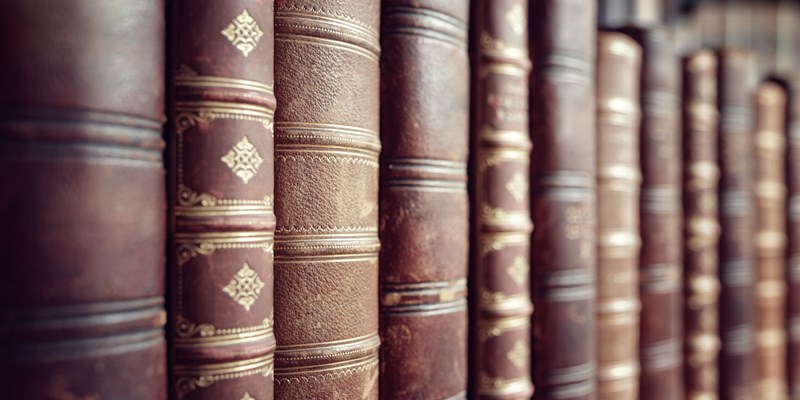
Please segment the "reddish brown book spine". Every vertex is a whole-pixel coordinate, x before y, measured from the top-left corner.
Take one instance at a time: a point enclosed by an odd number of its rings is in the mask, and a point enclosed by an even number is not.
[[[796,75],[783,78],[782,85],[787,90],[787,111],[785,119],[785,137],[787,141],[787,159],[786,182],[788,191],[787,196],[787,232],[788,236],[787,249],[787,265],[786,279],[788,288],[787,304],[788,360],[787,367],[790,398],[794,400],[800,399],[800,80]]]
[[[749,84],[752,65],[750,55],[746,50],[726,49],[719,52],[718,73],[718,101],[720,113],[718,144],[720,173],[719,194],[719,218],[721,229],[719,248],[719,273],[721,286],[720,303],[720,325],[719,329],[722,346],[719,359],[720,385],[720,396],[724,399],[755,399],[756,360],[755,355],[755,272],[754,268],[755,246],[755,214],[753,198],[753,163],[751,150],[753,145],[752,126],[752,98]]]
[[[172,393],[175,399],[217,399],[222,397],[272,399],[275,340],[273,332],[273,251],[275,220],[273,209],[273,121],[276,102],[273,89],[273,13],[271,1],[245,0],[227,2],[178,0],[172,2],[170,71],[173,97],[170,102],[170,141],[171,283]]]
[[[57,1],[12,0],[4,2],[0,14],[0,50],[7,59],[0,67],[0,245],[0,399],[100,399],[161,400],[167,398],[164,293],[165,289],[166,205],[163,155],[165,22],[163,1],[93,0]]]
[[[682,266],[681,142],[679,101],[680,81],[680,62],[674,52],[673,44],[666,28],[655,28],[626,30],[642,45],[641,94],[642,121],[640,133],[640,154],[642,174],[642,184],[640,200],[640,230],[642,242],[639,264],[639,293],[642,305],[641,314],[639,358],[641,367],[639,398],[655,400],[681,399],[683,395],[682,357],[683,353]]]
[[[756,348],[758,359],[757,398],[783,400],[788,395],[786,369],[786,308],[785,304],[786,288],[785,276],[786,262],[786,225],[785,142],[784,129],[786,110],[786,93],[777,83],[766,81],[759,86],[756,93],[756,130],[755,137],[756,165],[756,182],[755,186],[757,213],[757,236],[756,240],[757,272],[756,294],[757,320]]]
[[[385,51],[381,62],[382,96],[381,121],[384,149],[381,160],[381,299],[381,399],[429,398],[460,399],[467,395],[467,326],[466,277],[468,268],[469,210],[466,181],[469,132],[469,62],[467,50],[467,2],[453,2],[405,0],[383,0],[381,43]]]
[[[473,56],[473,93],[472,137],[474,153],[472,170],[474,174],[472,212],[475,223],[472,250],[475,297],[472,305],[475,318],[471,335],[474,361],[470,370],[475,399],[510,399],[529,398],[533,392],[530,374],[530,318],[532,311],[529,286],[531,221],[530,217],[529,172],[531,145],[529,134],[528,104],[530,61],[528,54],[528,0],[479,0],[474,3]]]
[[[376,0],[334,1],[276,0],[275,5],[275,91],[278,103],[275,120],[275,212],[277,219],[275,243],[275,333],[278,343],[275,355],[275,398],[288,400],[303,399],[376,399],[378,395],[378,254],[379,82],[380,43],[378,39],[380,3]]]
[[[719,168],[717,162],[717,126],[719,119],[717,104],[717,59],[714,53],[708,50],[699,50],[686,57],[683,63],[683,165],[684,251],[684,360],[685,399],[690,400],[716,398],[719,382],[717,364],[720,346],[718,316],[720,284],[718,274],[718,244],[719,240],[718,199]]]
[[[534,146],[532,164],[532,217],[535,227],[533,236],[532,297],[535,306],[533,344],[535,399],[595,399],[596,335],[595,283],[596,253],[596,220],[595,185],[596,175],[594,66],[595,62],[595,2],[591,0],[544,0],[531,3],[530,41],[533,70],[531,81],[531,129]]]
[[[638,358],[639,326],[638,262],[640,246],[639,223],[639,190],[641,179],[639,160],[640,90],[641,47],[627,35],[615,32],[599,32],[597,44],[597,201],[598,214],[597,263],[597,342],[605,344],[597,349],[598,398],[610,400],[636,399],[638,395],[639,362]]]

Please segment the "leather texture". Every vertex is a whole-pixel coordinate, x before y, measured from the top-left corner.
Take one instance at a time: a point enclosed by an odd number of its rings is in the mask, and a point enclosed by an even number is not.
[[[472,164],[471,173],[473,236],[471,247],[472,311],[470,382],[475,399],[513,399],[530,398],[533,392],[530,364],[530,319],[533,309],[530,297],[530,242],[532,227],[530,215],[530,158],[531,146],[528,112],[530,61],[528,53],[528,0],[480,0],[473,2],[472,49]]]
[[[698,50],[683,59],[683,196],[684,221],[683,225],[684,277],[684,363],[685,399],[716,398],[719,381],[717,363],[720,347],[718,315],[720,286],[718,274],[718,248],[720,231],[718,217],[718,195],[719,173],[717,145],[717,131],[719,119],[717,104],[717,57],[711,50]]]
[[[680,111],[680,61],[674,52],[674,43],[664,27],[630,29],[626,31],[642,45],[641,94],[642,122],[640,133],[640,152],[642,176],[640,203],[640,229],[642,244],[639,262],[639,293],[642,305],[641,310],[639,358],[641,368],[639,398],[654,400],[670,400],[681,399],[683,395],[682,356],[683,335],[682,256],[681,152]]]
[[[755,214],[753,194],[753,172],[752,89],[749,84],[752,65],[751,54],[745,50],[727,49],[719,52],[718,73],[718,100],[720,115],[718,143],[720,173],[719,194],[719,218],[721,229],[719,248],[719,273],[721,286],[720,303],[720,325],[719,329],[722,345],[719,360],[720,384],[720,397],[724,399],[755,399],[756,360],[755,355],[755,253]]]
[[[273,333],[273,256],[275,221],[273,209],[273,125],[276,102],[273,87],[273,10],[271,1],[243,0],[225,2],[176,0],[171,3],[170,23],[171,37],[170,83],[172,95],[169,110],[171,244],[170,248],[171,296],[170,332],[172,351],[170,391],[174,399],[272,399],[275,340]]]
[[[378,261],[379,81],[380,46],[378,40],[380,4],[377,0],[339,1],[280,0],[275,2],[275,91],[278,103],[275,122],[275,212],[277,219],[275,242],[275,333],[278,344],[275,359],[275,399],[376,399],[378,395]]]
[[[755,187],[757,220],[756,255],[757,259],[756,276],[757,329],[756,338],[757,366],[757,398],[783,400],[788,396],[786,369],[786,283],[785,279],[786,261],[786,198],[785,167],[786,139],[784,134],[786,110],[786,92],[776,82],[765,81],[760,84],[756,92],[755,121],[755,149],[756,157],[755,174]]]
[[[164,291],[166,232],[166,203],[163,152],[165,22],[163,1],[83,0],[57,2],[13,0],[4,2],[0,14],[0,49],[10,61],[0,64],[0,223],[2,259],[0,294],[0,397],[11,399],[125,398],[135,400],[167,399]]]
[[[786,182],[788,191],[787,228],[788,239],[787,246],[787,264],[786,279],[788,287],[787,305],[788,361],[787,365],[790,399],[800,399],[800,76],[792,75],[783,78],[781,83],[787,94],[787,113],[785,121],[785,135],[787,142],[787,159]]]
[[[597,398],[605,400],[635,400],[638,396],[639,361],[638,356],[640,307],[638,277],[639,254],[641,242],[639,231],[639,200],[641,177],[639,154],[639,130],[641,118],[640,99],[640,76],[642,53],[640,45],[623,33],[600,31],[597,38],[596,90],[597,108],[597,342],[601,344],[597,349]]]
[[[595,199],[596,157],[594,68],[595,60],[595,0],[550,0],[531,2],[530,37],[532,62],[531,91],[531,130],[534,147],[532,161],[532,218],[535,226],[532,241],[532,296],[535,307],[534,314],[533,350],[535,399],[566,399],[575,400],[596,398],[595,388],[596,344],[595,274],[596,268],[596,204]]]
[[[467,161],[469,129],[469,62],[467,50],[467,30],[468,2],[437,0],[383,0],[381,40],[384,51],[381,63],[381,124],[384,149],[381,158],[380,232],[382,241],[380,310],[382,343],[380,391],[382,399],[457,399],[466,397],[467,381],[467,319],[466,284],[469,238],[468,230]]]

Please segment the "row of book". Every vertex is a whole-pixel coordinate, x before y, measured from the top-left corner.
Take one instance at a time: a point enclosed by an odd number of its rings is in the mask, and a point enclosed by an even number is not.
[[[230,0],[72,0],[8,0],[0,10],[0,136],[0,398],[27,399],[517,399],[800,399],[800,77],[800,7],[792,2],[681,2],[666,0]]]

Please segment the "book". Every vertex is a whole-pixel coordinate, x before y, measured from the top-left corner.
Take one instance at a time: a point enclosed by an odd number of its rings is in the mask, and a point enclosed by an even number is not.
[[[597,342],[605,344],[597,348],[598,399],[636,399],[638,395],[639,362],[638,357],[640,303],[638,289],[638,265],[641,240],[639,232],[639,195],[641,180],[639,153],[639,129],[641,120],[640,93],[641,46],[624,33],[600,31],[597,37],[596,89],[597,109],[597,291]]]
[[[588,0],[550,0],[531,2],[530,37],[532,64],[530,103],[531,130],[534,147],[531,165],[533,237],[532,242],[532,295],[534,306],[533,361],[534,399],[594,399],[596,395],[596,259],[596,158],[594,66],[595,62],[595,2]]]
[[[0,207],[2,263],[0,293],[0,397],[19,399],[82,398],[124,398],[134,400],[165,400],[167,396],[167,349],[164,334],[165,323],[166,203],[162,130],[164,111],[165,18],[163,1],[82,0],[65,2],[15,1],[3,3],[0,47],[10,62],[2,63],[0,79]]]
[[[533,392],[530,365],[530,319],[533,308],[530,299],[530,240],[532,225],[530,216],[529,173],[531,145],[528,112],[530,60],[528,53],[528,0],[480,0],[473,3],[472,48],[472,125],[471,129],[472,167],[472,239],[471,246],[472,308],[470,381],[475,398],[492,399],[530,398]]]
[[[468,335],[467,284],[469,236],[469,209],[467,187],[467,158],[469,147],[469,113],[468,2],[386,0],[382,2],[381,41],[384,51],[381,61],[381,136],[384,147],[381,157],[380,232],[382,241],[380,286],[381,362],[380,395],[382,399],[434,398],[453,399],[465,397],[468,383],[467,346]]]
[[[639,261],[639,295],[642,303],[640,321],[639,358],[641,369],[639,391],[639,398],[655,399],[678,399],[682,397],[682,341],[683,330],[682,285],[682,238],[680,97],[680,61],[676,55],[672,39],[664,27],[632,28],[624,30],[642,46],[641,93],[642,122],[640,129],[640,153],[642,180],[640,200],[640,231],[642,243]]]
[[[782,77],[780,82],[787,94],[787,104],[785,122],[786,155],[787,215],[787,259],[786,280],[788,292],[786,299],[786,330],[788,335],[787,362],[789,395],[791,399],[800,398],[800,81],[796,75]]]
[[[719,174],[717,143],[719,112],[717,106],[717,58],[714,52],[704,49],[695,51],[685,57],[682,64],[683,78],[682,128],[683,140],[683,199],[684,309],[684,387],[685,399],[712,398],[717,396],[719,377],[717,363],[720,347],[718,315],[720,285],[718,273],[718,249],[720,230],[718,218],[718,196]]]
[[[277,219],[275,238],[275,333],[278,344],[275,355],[275,399],[343,398],[375,399],[378,395],[378,358],[380,341],[378,330],[378,182],[380,141],[379,136],[379,69],[380,47],[378,36],[380,9],[377,1],[318,1],[314,5],[298,0],[277,0],[275,4],[275,92],[278,106],[275,116],[275,212]]]
[[[786,263],[786,209],[785,159],[786,140],[784,130],[786,111],[786,95],[783,88],[776,82],[764,81],[756,88],[755,120],[755,186],[757,225],[756,240],[756,308],[757,398],[783,400],[788,395],[786,369],[786,283],[785,279]]]
[[[273,260],[275,222],[273,187],[273,136],[276,102],[273,83],[273,2],[246,0],[226,2],[176,0],[171,2],[169,80],[171,98],[169,104],[170,249],[171,393],[174,399],[273,398],[274,359]]]
[[[752,91],[750,85],[753,64],[750,53],[746,50],[729,48],[719,51],[718,72],[718,104],[720,115],[718,138],[718,155],[720,171],[719,192],[719,219],[721,230],[719,245],[719,274],[721,286],[719,320],[719,329],[722,346],[719,358],[720,396],[724,398],[754,398],[756,373],[755,342],[755,229],[755,215],[753,193],[753,155],[750,151],[753,145],[752,120]]]

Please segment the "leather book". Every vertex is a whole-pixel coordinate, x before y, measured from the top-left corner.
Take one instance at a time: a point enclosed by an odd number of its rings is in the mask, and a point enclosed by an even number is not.
[[[689,400],[716,398],[719,384],[717,364],[720,346],[718,315],[720,285],[718,274],[718,248],[720,231],[718,217],[718,194],[719,174],[717,144],[717,132],[719,117],[717,105],[717,58],[714,52],[707,50],[697,50],[683,59],[683,107],[682,111],[683,151],[683,210],[684,302],[683,306],[684,324],[684,397]]]
[[[59,1],[12,0],[4,2],[0,16],[0,50],[8,60],[0,65],[0,209],[2,265],[0,293],[0,397],[7,399],[105,399],[158,400],[167,398],[167,360],[165,334],[166,197],[163,155],[165,22],[163,1],[91,0]]]
[[[786,312],[785,297],[787,292],[785,279],[786,259],[786,226],[785,141],[784,130],[786,111],[786,93],[776,82],[767,81],[760,84],[756,92],[755,121],[755,187],[757,220],[756,245],[756,308],[757,398],[781,400],[787,397],[786,357]]]
[[[532,226],[530,215],[529,172],[531,146],[528,111],[530,60],[528,53],[528,0],[479,0],[473,3],[472,48],[472,113],[471,117],[472,178],[472,214],[471,273],[474,288],[471,306],[472,320],[470,336],[473,361],[470,365],[471,389],[476,399],[511,399],[530,398],[533,392],[530,365],[530,318],[533,310],[530,298],[530,241]]]
[[[737,49],[726,49],[719,52],[718,71],[718,105],[720,112],[720,119],[718,135],[718,155],[720,171],[719,192],[719,219],[721,230],[719,246],[719,274],[721,286],[719,321],[719,329],[722,346],[719,358],[720,396],[726,399],[755,399],[756,360],[755,347],[755,241],[755,214],[753,196],[753,155],[751,151],[753,143],[752,122],[752,92],[749,84],[752,62],[749,51]]]
[[[596,398],[596,240],[596,156],[594,67],[596,42],[595,25],[595,2],[591,0],[549,0],[531,2],[530,36],[532,63],[530,106],[531,130],[534,147],[531,165],[532,183],[532,218],[535,226],[532,242],[532,295],[534,306],[533,352],[535,400],[560,399],[587,400]]]
[[[598,0],[597,5],[597,26],[602,29],[606,29],[619,28],[627,26],[638,26],[642,27],[655,25],[661,20],[663,11],[663,4],[664,0]]]
[[[277,219],[275,239],[275,334],[278,344],[275,355],[275,398],[290,400],[340,398],[376,399],[378,395],[378,357],[380,341],[378,330],[378,181],[380,142],[379,135],[379,29],[380,5],[377,0],[326,1],[277,0],[275,4],[275,90],[278,106],[275,116],[275,212]]]
[[[676,56],[672,40],[665,27],[626,30],[642,47],[641,92],[642,123],[640,129],[640,152],[642,180],[640,200],[640,231],[642,243],[639,261],[639,294],[641,301],[639,356],[641,369],[639,392],[640,398],[655,400],[681,399],[683,395],[682,362],[683,327],[682,290],[682,230],[681,177],[680,86],[680,59]]]
[[[273,257],[275,218],[273,210],[273,131],[276,102],[273,87],[273,13],[271,1],[242,0],[223,2],[178,0],[171,2],[169,82],[171,95],[169,111],[170,183],[170,284],[171,392],[174,399],[273,399],[275,337],[273,333]]]
[[[382,399],[465,399],[468,380],[467,349],[468,331],[466,275],[468,270],[469,210],[467,187],[467,158],[469,147],[469,87],[470,83],[467,28],[469,9],[467,1],[399,0],[384,0],[382,4],[381,43],[384,51],[381,63],[381,136],[384,148],[381,157],[380,230],[382,240],[380,286],[381,358],[380,394]],[[486,211],[494,221],[519,220],[521,214],[499,209]],[[525,368],[527,348],[515,348],[513,358]]]
[[[788,237],[787,248],[787,261],[786,278],[788,293],[786,300],[786,318],[788,341],[787,357],[788,385],[791,400],[800,399],[800,80],[796,75],[782,78],[781,83],[787,94],[787,108],[785,120],[786,155],[787,159],[786,167],[787,203],[787,233]]]
[[[617,400],[638,399],[639,362],[638,358],[639,320],[638,266],[640,245],[639,222],[639,196],[641,177],[639,161],[640,91],[641,47],[630,37],[621,33],[600,31],[597,37],[596,85],[597,117],[597,281],[597,342],[605,344],[597,347],[597,361],[598,399]]]

